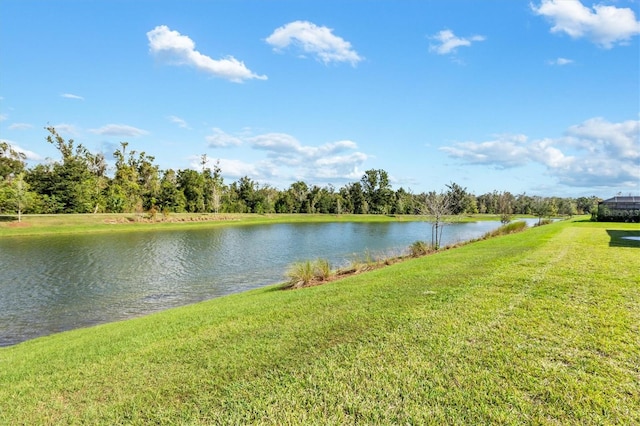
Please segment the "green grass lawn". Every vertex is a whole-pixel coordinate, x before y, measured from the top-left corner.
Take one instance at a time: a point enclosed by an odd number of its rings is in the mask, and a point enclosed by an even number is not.
[[[137,319],[59,334],[0,349],[0,424],[348,424],[640,424],[640,242],[621,238],[630,235],[640,236],[640,226],[614,223],[561,222],[411,260],[316,287],[287,292],[271,287],[230,296]]]

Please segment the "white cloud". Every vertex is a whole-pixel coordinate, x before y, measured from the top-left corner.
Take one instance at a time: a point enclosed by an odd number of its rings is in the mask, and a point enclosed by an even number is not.
[[[548,61],[548,64],[551,65],[556,65],[561,66],[568,65],[574,63],[574,61],[570,59],[559,57],[559,58],[552,60]]]
[[[190,128],[187,122],[183,119],[179,117],[171,115],[166,118],[172,123],[176,124],[181,128],[190,129]]]
[[[270,133],[248,138],[248,140],[255,149],[267,151],[269,157],[274,158],[283,163],[295,166],[311,162],[315,162],[319,165],[328,165],[327,158],[331,158],[336,154],[350,150],[356,149],[357,145],[351,141],[342,141],[327,143],[317,147],[311,146],[304,146],[295,138],[291,135],[279,133]],[[324,163],[317,163],[324,160]]]
[[[26,160],[35,161],[42,161],[44,158],[40,155],[32,151],[22,148],[14,142],[7,140],[2,139],[4,140],[1,141],[8,143],[12,149],[16,151],[25,155],[26,159]]]
[[[265,152],[267,156],[252,164],[242,160],[220,159],[220,166],[225,176],[241,177],[246,175],[255,179],[262,179],[270,177],[286,180],[336,180],[359,179],[362,175],[359,168],[370,156],[357,150],[357,145],[354,141],[344,140],[326,143],[319,146],[304,145],[293,136],[283,133],[270,133],[255,135],[245,132],[238,135],[231,135],[215,127],[212,135],[205,137],[211,147],[228,147],[246,145],[257,151]]]
[[[149,41],[150,52],[158,58],[174,65],[184,65],[191,66],[199,70],[215,76],[239,83],[249,79],[260,79],[265,80],[268,78],[263,75],[258,75],[249,70],[244,63],[230,56],[217,60],[211,58],[201,53],[195,49],[195,43],[187,36],[183,35],[176,31],[170,30],[166,25],[161,25],[146,33]]]
[[[84,97],[73,94],[67,93],[63,93],[65,94],[61,94],[61,97],[68,99],[80,100],[84,100]]]
[[[290,46],[294,46],[302,50],[304,53],[313,55],[320,61],[326,64],[333,62],[347,62],[354,66],[363,59],[352,47],[350,43],[342,38],[333,34],[333,30],[324,26],[318,26],[313,23],[306,21],[294,21],[276,29],[265,41],[277,50],[282,50]]]
[[[528,152],[527,147],[527,137],[524,135],[497,135],[496,139],[479,143],[470,141],[457,143],[450,147],[441,147],[440,150],[448,153],[450,157],[460,159],[467,164],[474,164],[479,165],[483,164],[492,165],[498,168],[510,168],[525,165],[528,161],[527,156]]]
[[[528,149],[530,158],[539,162],[556,171],[569,169],[576,160],[576,156],[570,156],[566,155],[558,148],[554,146],[559,142],[553,139],[548,138],[532,142]]]
[[[60,123],[53,126],[60,135],[71,136],[77,136],[80,132],[78,128],[74,125],[65,123]]]
[[[24,149],[18,146],[13,145],[15,146],[12,147],[17,151],[23,153],[26,157],[27,160],[34,161],[42,161],[44,158],[40,155],[32,151]]]
[[[31,124],[25,123],[12,123],[8,128],[8,129],[13,130],[25,130],[29,129],[33,127]]]
[[[569,127],[564,136],[556,138],[546,138],[529,142],[522,134],[515,139],[503,138],[493,141],[479,143],[473,142],[465,142],[439,148],[450,156],[472,165],[488,165],[500,168],[523,166],[530,163],[537,163],[546,167],[548,174],[556,178],[561,184],[579,187],[622,187],[638,190],[640,186],[640,120],[631,120],[614,124],[602,118],[592,118],[580,124]]]
[[[244,162],[240,160],[230,159],[220,159],[219,166],[224,173],[229,176],[239,177],[248,176],[252,176],[255,178],[259,178],[261,174],[255,164]]]
[[[212,169],[217,166],[220,167],[221,172],[225,178],[238,179],[246,176],[255,180],[267,182],[270,178],[277,177],[277,171],[270,162],[264,160],[253,163],[242,160],[225,158],[208,158],[205,167]],[[198,170],[202,169],[201,156],[194,156],[190,158],[191,169]]]
[[[573,143],[585,150],[592,152],[601,152],[609,156],[620,158],[627,158],[630,160],[640,160],[640,120],[635,121],[631,120],[620,123],[611,123],[599,117],[587,120],[579,125],[571,126],[566,133],[576,139]]]
[[[0,114],[0,122],[4,121],[8,119],[8,116],[5,114]]]
[[[318,146],[309,146],[301,144],[297,139],[290,135],[278,133],[269,133],[247,139],[255,149],[267,151],[267,156],[272,167],[280,175],[287,173],[293,178],[306,180],[323,179],[345,179],[361,178],[359,167],[370,157],[366,154],[358,151],[356,142],[346,140],[328,143]]]
[[[318,159],[315,163],[317,167],[315,171],[315,175],[317,178],[344,179],[360,179],[364,173],[358,168],[370,157],[362,152],[355,152],[350,154],[342,156],[337,156],[322,158]]]
[[[290,135],[281,133],[270,133],[248,138],[248,140],[255,148],[267,151],[272,155],[295,155],[303,149],[297,139]]]
[[[120,136],[137,137],[146,135],[150,132],[127,125],[117,124],[109,124],[104,126],[97,129],[91,129],[90,132],[101,135],[110,136]]]
[[[552,22],[551,33],[565,33],[575,39],[585,37],[603,48],[610,49],[615,45],[627,42],[634,36],[640,34],[640,21],[636,20],[634,10],[627,8],[621,8],[600,4],[596,4],[589,8],[585,6],[578,0],[543,0],[539,6],[531,5],[532,10],[537,14],[545,17]]]
[[[225,147],[238,146],[242,144],[242,139],[239,137],[231,135],[226,133],[222,130],[218,128],[212,128],[212,134],[205,137],[205,139],[208,143],[208,146],[216,148],[221,148]]]
[[[263,173],[261,173],[259,165],[253,164],[239,160],[233,159],[219,159],[219,167],[226,177],[227,176],[237,178],[249,176],[255,179],[262,177]],[[209,166],[212,167],[215,162],[214,160],[209,160]]]
[[[429,37],[429,38],[438,42],[437,44],[431,44],[429,50],[441,55],[455,53],[457,48],[463,46],[467,47],[471,46],[472,42],[482,41],[486,40],[486,37],[480,35],[476,35],[466,38],[458,37],[449,29],[441,31],[435,35]]]

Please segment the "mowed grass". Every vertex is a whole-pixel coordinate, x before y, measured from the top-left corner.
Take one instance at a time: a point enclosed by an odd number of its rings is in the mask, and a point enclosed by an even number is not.
[[[640,234],[639,225],[561,222],[407,261],[319,286],[289,292],[270,287],[127,321],[59,334],[0,349],[0,424],[423,424],[640,424],[640,242],[621,238]]]

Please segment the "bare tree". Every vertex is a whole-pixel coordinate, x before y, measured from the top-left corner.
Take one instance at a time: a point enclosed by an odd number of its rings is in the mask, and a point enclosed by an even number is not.
[[[427,194],[423,194],[423,200],[422,205],[420,208],[421,213],[430,216],[431,222],[431,245],[435,250],[439,250],[442,240],[442,235],[445,223],[444,222],[445,216],[451,214],[451,201],[449,195],[441,191],[439,194],[432,191]]]

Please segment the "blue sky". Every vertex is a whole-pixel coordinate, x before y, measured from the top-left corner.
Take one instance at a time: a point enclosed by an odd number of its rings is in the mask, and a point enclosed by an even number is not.
[[[283,189],[299,179],[311,184],[340,186],[359,180],[366,169],[385,169],[394,185],[417,192],[442,189],[452,181],[479,195],[490,191],[567,196],[628,194],[640,192],[640,3],[630,0],[588,2],[575,0],[491,1],[463,0],[366,0],[66,1],[1,0],[0,9],[0,138],[28,155],[30,164],[59,159],[57,151],[45,141],[47,124],[95,152],[102,152],[109,158],[123,140],[131,149],[153,155],[161,169],[197,168],[201,154],[219,163],[227,184],[244,176]]]

